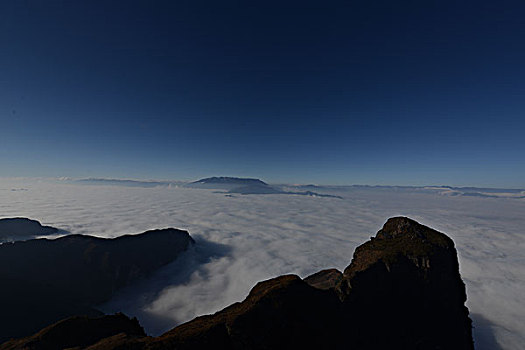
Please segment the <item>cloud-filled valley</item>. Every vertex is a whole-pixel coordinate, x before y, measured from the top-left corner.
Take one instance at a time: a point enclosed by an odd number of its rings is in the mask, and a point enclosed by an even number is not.
[[[172,227],[188,230],[197,243],[189,252],[160,270],[151,278],[120,292],[108,303],[100,307],[106,312],[122,311],[131,316],[137,316],[149,334],[159,334],[198,315],[214,312],[234,302],[242,300],[257,282],[280,274],[293,273],[303,277],[322,269],[333,267],[343,270],[349,263],[355,248],[377,232],[387,218],[400,215],[407,216],[447,234],[454,240],[459,254],[461,274],[467,286],[468,304],[475,327],[474,332],[477,349],[487,349],[499,346],[503,349],[518,349],[525,341],[525,310],[521,294],[525,287],[525,234],[525,200],[518,198],[496,198],[480,196],[448,195],[447,190],[375,187],[320,188],[315,190],[342,198],[270,194],[260,195],[227,195],[208,189],[196,189],[180,187],[130,187],[114,185],[85,185],[18,179],[1,179],[0,184],[0,218],[20,216],[27,217],[72,233],[111,237],[157,228]],[[28,189],[24,191],[11,191],[18,188]]]

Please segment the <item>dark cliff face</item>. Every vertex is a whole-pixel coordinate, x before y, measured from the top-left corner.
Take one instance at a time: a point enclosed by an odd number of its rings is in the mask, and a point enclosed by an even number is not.
[[[314,349],[447,349],[472,350],[471,322],[464,304],[466,299],[465,288],[459,274],[457,257],[453,242],[445,235],[407,218],[394,218],[389,220],[374,238],[357,248],[352,261],[343,273],[333,269],[321,271],[303,280],[293,275],[282,276],[257,284],[243,302],[234,304],[212,315],[203,316],[181,325],[157,338],[144,337],[139,339],[124,336],[107,338],[88,348],[92,350],[119,349],[289,349],[295,348]]]
[[[149,231],[138,235],[127,235],[112,239],[105,239],[89,236],[71,235],[53,240],[42,239],[0,244],[0,279],[3,283],[0,292],[0,300],[9,301],[2,306],[0,321],[0,340],[27,335],[51,323],[66,317],[76,315],[101,315],[93,306],[108,300],[116,290],[149,275],[160,267],[172,261],[182,252],[186,250],[193,241],[187,232],[174,229]]]
[[[224,348],[265,349],[285,348],[388,349],[473,349],[470,320],[464,303],[466,299],[465,287],[460,277],[456,250],[451,239],[445,235],[407,218],[391,218],[374,238],[357,248],[351,263],[342,273],[334,269],[321,271],[302,280],[295,276],[285,276],[259,283],[242,303],[234,305],[214,315],[202,317],[180,326],[148,344],[153,348],[204,348],[215,342],[220,342]]]
[[[346,337],[358,337],[360,346],[376,349],[390,347],[409,349],[473,349],[471,329],[471,321],[468,316],[468,310],[464,305],[466,298],[465,286],[460,277],[456,250],[453,241],[445,235],[407,218],[390,218],[376,236],[356,249],[352,262],[345,270],[341,282],[334,288],[342,300],[346,322]]]
[[[407,218],[391,218],[377,236],[356,249],[353,260],[343,273],[336,270],[325,270],[308,277],[304,281],[292,276],[284,276],[258,284],[244,302],[232,306],[214,315],[196,319],[178,327],[150,343],[151,348],[183,348],[187,344],[192,344],[193,348],[203,348],[215,341],[221,341],[225,348],[267,349],[284,348],[385,349],[473,349],[470,320],[464,303],[466,299],[465,287],[460,277],[456,250],[451,239],[445,235]]]

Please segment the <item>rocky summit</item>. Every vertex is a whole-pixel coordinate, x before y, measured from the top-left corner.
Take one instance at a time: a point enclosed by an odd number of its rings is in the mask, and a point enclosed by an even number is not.
[[[159,337],[140,337],[124,334],[103,339],[89,346],[90,350],[123,349],[355,349],[406,349],[431,350],[444,349],[473,350],[471,323],[465,303],[466,299],[465,286],[460,277],[456,250],[453,241],[445,235],[405,217],[396,217],[388,220],[376,236],[356,249],[350,264],[343,272],[333,269],[321,271],[304,279],[294,275],[286,275],[258,283],[244,301],[232,305],[212,315],[202,316],[175,328]]]
[[[356,348],[375,349],[385,348],[408,349],[473,349],[471,323],[465,303],[466,295],[465,286],[460,276],[456,249],[452,240],[444,234],[404,217],[396,217],[388,220],[376,236],[356,249],[351,264],[345,269],[341,280],[334,289],[342,301],[345,338],[354,340]]]

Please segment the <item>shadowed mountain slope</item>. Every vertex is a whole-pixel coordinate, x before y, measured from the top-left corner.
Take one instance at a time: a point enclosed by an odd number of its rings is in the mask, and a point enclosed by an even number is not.
[[[62,320],[41,330],[32,336],[17,340],[12,340],[7,342],[2,345],[2,349],[9,350],[14,349],[41,350],[70,349],[68,348],[82,348],[94,344],[103,339],[114,336],[137,338],[146,336],[143,329],[136,318],[130,319],[126,316],[122,314],[108,315],[94,318],[90,318],[83,316],[77,316]]]
[[[111,239],[106,239],[81,235],[70,235],[52,240],[40,239],[0,244],[0,278],[2,285],[0,292],[0,300],[9,301],[3,305],[0,320],[1,338],[5,340],[11,337],[24,336],[60,319],[77,314],[94,316],[100,314],[93,306],[108,300],[116,290],[148,276],[160,267],[174,260],[181,253],[186,250],[193,241],[188,232],[170,228],[170,229],[148,231],[137,235],[127,235]]]

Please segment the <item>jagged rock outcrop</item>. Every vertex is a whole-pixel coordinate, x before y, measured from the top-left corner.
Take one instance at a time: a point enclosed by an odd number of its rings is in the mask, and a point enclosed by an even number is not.
[[[136,235],[126,235],[111,239],[107,239],[81,235],[69,235],[54,240],[40,239],[0,244],[0,280],[2,284],[0,291],[0,300],[5,301],[0,308],[0,341],[15,337],[26,336],[49,324],[73,315],[83,315],[96,316],[102,314],[92,307],[109,300],[115,291],[149,275],[160,267],[172,261],[194,242],[187,232],[171,228],[167,229],[149,231]]]
[[[35,236],[41,236],[53,234],[58,232],[58,229],[48,226],[43,226],[40,222],[26,218],[18,217],[16,218],[6,218],[0,219],[0,243],[17,240],[33,238]]]
[[[89,347],[90,350],[127,349],[286,349],[294,348],[311,349],[376,349],[433,350],[442,349],[473,350],[471,324],[465,304],[466,298],[465,287],[460,277],[456,250],[451,239],[445,235],[407,218],[390,218],[374,238],[357,248],[350,265],[342,273],[334,269],[321,271],[302,280],[298,276],[288,275],[258,283],[244,301],[232,305],[212,315],[203,316],[181,325],[157,338],[145,337],[138,339],[125,336],[107,338]]]
[[[103,339],[114,336],[122,338],[133,339],[147,336],[136,318],[131,319],[120,313],[113,315],[108,315],[95,318],[91,318],[83,316],[77,316],[62,320],[41,330],[32,336],[21,339],[8,341],[0,346],[0,349],[5,350],[25,349],[30,350],[50,350],[76,348],[83,348],[96,343]]]
[[[316,288],[325,290],[334,289],[339,286],[343,278],[343,273],[336,269],[326,269],[328,270],[323,270],[316,273],[305,278],[304,281],[308,283],[311,286]]]
[[[345,270],[341,282],[336,286],[335,290],[343,301],[343,307],[346,323],[345,330],[346,338],[354,338],[357,348],[374,349],[386,348],[419,349],[473,349],[471,323],[465,303],[466,299],[465,286],[460,276],[456,249],[452,240],[444,234],[420,224],[408,218],[390,218],[376,236],[356,249],[351,263]]]

